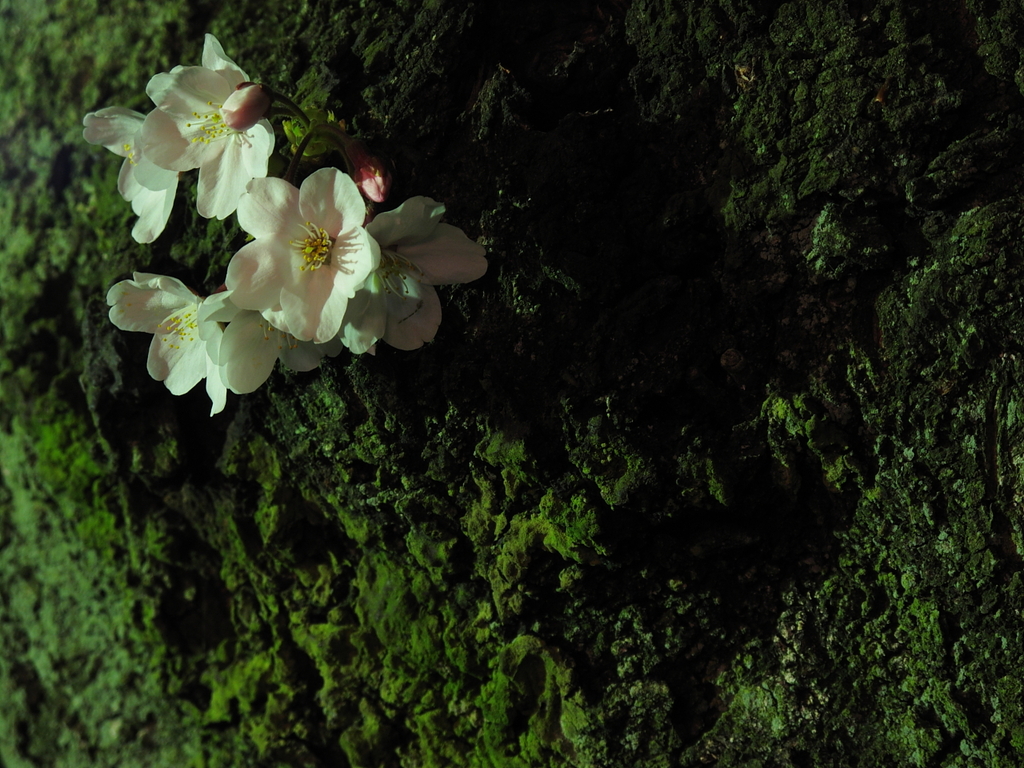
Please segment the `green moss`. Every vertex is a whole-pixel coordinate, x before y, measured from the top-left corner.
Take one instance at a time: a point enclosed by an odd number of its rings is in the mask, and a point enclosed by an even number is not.
[[[409,573],[382,552],[368,552],[359,562],[357,573],[359,595],[356,604],[356,612],[362,625],[371,629],[383,647],[417,669],[430,669],[438,662],[442,652],[439,643],[441,628],[438,616],[430,605],[419,601],[413,591]]]
[[[105,9],[93,2],[12,8],[0,82],[2,158],[0,293],[3,407],[0,413],[2,621],[0,760],[14,764],[567,766],[780,765],[1020,765],[1021,580],[1015,569],[1024,534],[1017,511],[1024,443],[1019,366],[1020,311],[1019,8],[968,0],[966,17],[888,1],[852,13],[845,4],[699,2],[684,11],[668,0],[515,10],[457,1],[286,5],[255,13],[174,2]],[[198,219],[191,177],[183,184],[166,238],[139,248],[127,232],[132,217],[116,189],[117,160],[80,142],[82,113],[114,102],[144,108],[144,82],[176,62],[196,63],[206,28],[256,77],[336,110],[393,155],[397,197],[425,193],[447,201],[450,221],[488,244],[491,274],[472,285],[439,291],[446,323],[422,350],[329,360],[315,372],[281,374],[207,423],[201,392],[174,399],[144,374],[144,343],[109,328],[101,295],[109,280],[138,268],[172,272],[209,291],[239,242],[236,224]],[[742,352],[745,368],[728,365],[722,351]]]
[[[481,689],[477,702],[485,722],[490,726],[484,730],[484,743],[491,766],[548,764],[549,755],[560,754],[565,758],[575,757],[574,744],[563,729],[563,722],[570,722],[570,732],[575,735],[587,726],[577,703],[572,704],[567,718],[563,710],[563,699],[570,684],[571,675],[556,650],[546,646],[539,638],[523,635],[501,649],[490,680]]]
[[[515,498],[523,483],[536,476],[537,470],[533,458],[526,450],[524,440],[511,437],[501,432],[496,431],[483,440],[476,448],[477,454],[490,465],[500,469],[505,488],[506,497]]]
[[[276,450],[262,435],[257,434],[250,439],[236,442],[225,451],[221,464],[222,471],[227,474],[237,476],[257,482],[266,495],[272,495],[281,485],[282,473]]]
[[[590,497],[586,490],[577,491],[566,503],[552,490],[548,490],[540,500],[538,509],[541,514],[564,530],[568,541],[575,542],[572,546],[589,548],[597,552],[603,552],[603,546],[600,542],[600,528],[601,509]]]
[[[806,256],[810,268],[815,275],[828,279],[834,279],[857,272],[861,269],[878,266],[891,250],[890,238],[886,230],[878,221],[865,217],[854,218],[843,214],[836,204],[828,204],[823,207],[814,226],[811,237],[811,247]]]

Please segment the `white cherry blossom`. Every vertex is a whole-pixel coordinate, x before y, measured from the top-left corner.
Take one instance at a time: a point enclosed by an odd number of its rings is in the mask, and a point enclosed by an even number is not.
[[[268,121],[262,118],[244,130],[236,130],[225,123],[223,108],[238,86],[250,78],[225,53],[215,36],[206,34],[202,67],[176,67],[169,72],[155,75],[145,89],[157,108],[147,116],[141,133],[144,155],[160,167],[176,171],[184,171],[199,168],[197,208],[203,217],[223,219],[233,212],[248,183],[253,179],[266,177],[269,157],[274,149],[274,133]]]
[[[342,340],[354,353],[373,352],[376,341],[381,339],[394,347],[405,350],[416,349],[433,339],[441,320],[441,305],[433,286],[469,282],[480,278],[486,271],[485,249],[467,237],[462,229],[440,222],[445,206],[427,197],[418,196],[407,200],[395,210],[378,215],[365,227],[381,248],[380,264],[349,304],[342,332]]]
[[[176,278],[148,273],[134,273],[133,279],[120,281],[110,288],[107,294],[110,321],[121,330],[154,334],[148,357],[147,369],[152,378],[162,382],[173,395],[187,394],[204,377],[207,391],[212,403],[211,415],[220,412],[226,404],[226,387],[211,351],[215,353],[220,342],[221,326],[215,322],[200,322],[200,307],[204,300]]]
[[[141,243],[150,243],[160,235],[166,226],[174,201],[178,180],[178,172],[158,167],[143,155],[139,142],[144,117],[141,113],[121,107],[109,107],[87,114],[83,120],[83,137],[91,144],[103,146],[125,159],[119,175],[118,190],[139,217],[132,230],[133,239]]]
[[[275,327],[301,341],[328,342],[338,336],[348,303],[380,261],[380,249],[362,225],[366,209],[353,179],[334,168],[323,168],[306,177],[299,189],[279,178],[254,179],[238,206],[238,224],[255,238],[236,253],[229,264],[226,281],[227,288],[233,291],[232,300],[239,308],[257,311]]]
[[[338,339],[322,344],[298,340],[290,334],[275,328],[257,311],[240,309],[231,301],[232,291],[226,291],[209,297],[200,309],[200,322],[228,323],[216,348],[211,354],[220,369],[223,382],[233,393],[244,394],[254,391],[268,379],[277,361],[296,371],[308,371],[318,367],[323,357],[338,355],[343,347]]]

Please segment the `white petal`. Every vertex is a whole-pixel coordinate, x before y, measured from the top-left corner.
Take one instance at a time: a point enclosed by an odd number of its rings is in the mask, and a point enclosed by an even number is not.
[[[222,104],[234,90],[234,86],[218,73],[208,68],[191,66],[154,76],[147,87],[147,93],[159,109],[182,123],[193,123],[202,115],[219,116],[219,109]]]
[[[135,168],[131,161],[126,159],[122,164],[119,174],[118,185],[118,189],[123,198],[127,201],[131,201],[143,188],[134,174]]]
[[[346,233],[346,237],[337,239],[332,250],[330,269],[336,273],[335,282],[335,289],[341,291],[347,297],[352,297],[373,271],[377,269],[381,262],[380,245],[361,227]]]
[[[220,42],[214,35],[207,33],[204,40],[204,49],[202,59],[202,66],[215,71],[229,81],[232,88],[249,79],[245,73],[234,61],[227,57]]]
[[[141,113],[121,107],[108,107],[86,115],[83,121],[84,128],[83,133],[84,139],[91,144],[103,146],[122,157],[127,157],[143,124],[144,117]]]
[[[140,217],[132,229],[133,238],[140,243],[151,243],[164,231],[175,199],[176,187],[160,191],[154,191],[141,187],[132,200],[133,211]]]
[[[240,146],[232,136],[218,141],[223,145],[223,151],[204,159],[200,169],[197,198],[197,211],[205,218],[215,218],[222,220],[235,211],[239,200],[246,190],[246,186],[253,178],[246,172]]]
[[[231,322],[242,310],[232,302],[232,291],[226,290],[207,296],[200,306],[199,312],[200,332],[202,337],[208,341],[213,335],[212,329],[222,323]]]
[[[153,287],[179,297],[182,301],[182,307],[188,303],[198,303],[200,300],[194,291],[188,288],[183,282],[176,278],[159,274],[134,272],[133,280],[141,285]]]
[[[342,341],[354,354],[361,354],[370,350],[378,340],[384,336],[387,322],[387,307],[383,285],[375,273],[368,278],[365,284],[348,303],[342,330]]]
[[[275,136],[271,124],[266,120],[261,120],[236,140],[247,141],[248,145],[243,153],[246,170],[251,179],[262,178],[267,175],[269,157],[273,154],[275,143]]]
[[[176,82],[174,75],[185,67],[176,67],[171,73],[165,72],[159,73],[150,78],[146,87],[146,92],[157,107],[163,101],[166,95],[174,86]]]
[[[299,189],[280,178],[256,178],[248,184],[246,192],[238,202],[237,211],[239,225],[247,232],[257,238],[272,237],[279,234],[286,234],[290,240],[294,235],[293,229],[302,227],[303,222],[298,211]]]
[[[139,142],[142,146],[144,157],[162,168],[178,171],[186,171],[198,167],[201,159],[206,153],[206,146],[198,142],[194,144],[182,136],[177,124],[171,117],[157,108],[148,114],[144,122]]]
[[[106,299],[110,308],[109,317],[112,323],[122,330],[140,332],[155,333],[166,318],[175,312],[193,303],[196,299],[179,280],[172,278],[141,273],[136,273],[133,280],[120,281],[109,289]],[[177,289],[178,286],[189,294],[189,298],[184,297]]]
[[[287,342],[287,337],[274,328],[257,312],[248,311],[239,314],[228,326],[221,341],[220,358],[227,386],[235,393],[242,394],[254,391],[269,377],[280,352]]]
[[[211,408],[210,415],[212,416],[222,411],[226,404],[226,400],[227,388],[222,378],[222,370],[220,366],[216,365],[208,353],[207,359],[206,388],[207,393],[211,400]]]
[[[198,306],[192,305],[165,319],[151,343],[147,369],[154,379],[162,381],[172,394],[180,395],[189,391],[206,375],[207,361],[206,345],[199,337],[195,317]]]
[[[445,206],[427,197],[417,196],[405,201],[397,208],[392,211],[378,214],[366,227],[370,234],[385,248],[390,248],[424,240],[432,235],[445,210]]]
[[[483,257],[486,252],[484,247],[469,239],[461,229],[442,223],[436,227],[432,236],[426,240],[398,247],[398,253],[410,260],[420,271],[419,277],[426,283],[434,285],[450,284],[471,282],[483,276],[487,268],[487,260]]]
[[[157,165],[143,155],[133,167],[133,173],[136,181],[143,186],[152,191],[161,191],[177,187],[179,172],[166,169]]]
[[[282,287],[290,282],[288,273],[292,272],[290,247],[273,239],[259,239],[244,246],[234,255],[229,263],[225,283],[228,289],[232,291],[232,301],[240,308],[260,311],[273,309],[279,306]]]
[[[326,230],[331,237],[337,237],[344,231],[362,226],[365,215],[365,204],[356,184],[351,177],[332,167],[319,169],[303,181],[300,192],[299,209],[303,218]]]
[[[333,274],[329,269],[323,267],[303,274],[302,282],[295,288],[285,288],[280,295],[280,303],[285,322],[281,327],[300,340],[307,341],[325,342],[339,333],[347,302],[347,297],[334,291]]]
[[[262,316],[276,329],[287,329],[287,318],[279,304],[276,308],[261,311]]]
[[[328,354],[329,344],[318,344],[311,342],[296,341],[280,351],[279,358],[284,365],[293,370],[303,372],[315,369],[326,354]],[[332,344],[329,349],[335,349]]]
[[[392,293],[387,296],[388,309],[387,328],[382,340],[397,348],[407,350],[419,348],[426,342],[432,341],[441,321],[441,309],[439,300],[433,287],[411,281],[405,281],[408,291],[404,297]]]

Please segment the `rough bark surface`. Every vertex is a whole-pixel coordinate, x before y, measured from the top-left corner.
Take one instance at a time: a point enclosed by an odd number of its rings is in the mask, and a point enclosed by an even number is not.
[[[0,763],[7,768],[50,766],[634,768],[638,766],[1018,766],[1024,763],[1024,530],[1024,316],[1022,312],[1023,8],[1010,0],[815,2],[616,0],[492,3],[449,0],[254,2],[0,0],[0,467]],[[419,351],[340,357],[305,375],[282,372],[211,419],[202,388],[177,399],[145,374],[147,336],[121,333],[106,321],[105,289],[134,270],[165,273],[212,292],[244,236],[233,220],[205,221],[194,212],[194,174],[183,186],[167,232],[150,247],[130,240],[131,211],[115,190],[119,159],[81,140],[81,116],[109,104],[149,111],[144,89],[151,74],[197,60],[207,30],[252,77],[335,113],[395,162],[394,202],[422,193],[447,202],[447,219],[488,247],[490,268],[482,281],[445,290],[439,338]]]

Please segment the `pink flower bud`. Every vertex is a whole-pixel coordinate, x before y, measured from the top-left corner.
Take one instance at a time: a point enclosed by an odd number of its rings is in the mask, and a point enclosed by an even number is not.
[[[239,131],[245,131],[251,128],[264,116],[271,104],[271,99],[260,84],[244,82],[237,86],[236,90],[226,99],[221,109],[221,113],[225,125],[229,128]]]
[[[360,140],[354,140],[345,148],[354,168],[353,179],[363,195],[368,199],[377,203],[381,203],[385,201],[389,193],[392,182],[391,174],[380,159],[370,154],[365,143]]]

